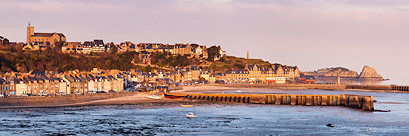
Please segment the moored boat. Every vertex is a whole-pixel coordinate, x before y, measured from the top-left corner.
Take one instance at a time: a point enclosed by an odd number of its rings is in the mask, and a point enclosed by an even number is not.
[[[161,97],[154,95],[150,95],[152,96],[146,96],[149,98],[159,100],[161,99]]]
[[[169,93],[164,93],[164,97],[166,98],[175,99],[182,99],[186,97],[188,95],[186,94]]]
[[[181,104],[182,107],[192,107],[194,105],[185,105]]]
[[[195,116],[192,112],[188,112],[190,113],[185,115],[187,116],[185,117],[190,118],[196,118],[196,114]]]

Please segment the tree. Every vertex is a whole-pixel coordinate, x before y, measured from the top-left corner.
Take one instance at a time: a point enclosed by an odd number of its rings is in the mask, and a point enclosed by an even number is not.
[[[111,41],[110,46],[111,54],[113,54],[117,53],[117,49],[114,43],[112,42]]]
[[[64,44],[64,42],[60,42],[58,45],[59,49],[60,47],[61,49]]]
[[[3,45],[8,45],[9,44],[9,40],[6,38],[4,38],[3,43]]]
[[[246,67],[244,65],[237,63],[235,63],[234,66],[235,67],[239,69],[244,69]]]
[[[151,66],[149,65],[145,67],[144,71],[147,72],[151,72],[152,68],[153,67],[149,67]]]
[[[219,51],[220,51],[220,48],[216,46],[212,46],[208,48],[207,47],[208,57],[208,61],[213,61],[215,57],[220,57],[220,55],[221,55]]]

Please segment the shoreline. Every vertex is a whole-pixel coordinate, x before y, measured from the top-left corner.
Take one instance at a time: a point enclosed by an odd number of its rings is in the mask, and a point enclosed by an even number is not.
[[[114,105],[126,105],[149,104],[164,104],[189,103],[213,103],[215,102],[210,102],[193,100],[171,99],[164,98],[163,96],[159,96],[163,99],[159,100],[155,100],[147,98],[148,95],[152,95],[152,93],[144,92],[137,92],[137,93],[125,96],[121,96],[117,97],[98,100],[94,100],[86,102],[82,102],[67,104],[58,104],[26,105],[4,106],[0,106],[0,109],[13,109],[36,108],[45,108],[68,107],[74,107],[91,106]],[[298,90],[297,88],[291,89],[273,88],[248,86],[248,87],[230,87],[215,85],[198,85],[194,86],[183,86],[183,90],[174,90],[170,92],[181,93],[221,93],[224,91],[230,90],[253,89],[263,88],[264,89],[275,89],[284,91],[289,90],[294,90],[294,89]],[[343,89],[341,90],[328,90],[331,91],[342,91],[346,90],[346,91],[369,92],[375,92],[396,93],[409,93],[409,92],[398,91],[386,90],[377,90],[355,89]],[[39,96],[38,99],[42,99]],[[219,104],[224,104],[223,102]]]

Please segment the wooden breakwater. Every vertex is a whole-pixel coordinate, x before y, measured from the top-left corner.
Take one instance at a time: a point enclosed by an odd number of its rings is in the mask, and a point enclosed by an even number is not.
[[[409,86],[391,86],[392,91],[393,90],[400,91],[404,91],[408,92],[409,90]]]
[[[373,100],[373,96],[351,95],[347,94],[335,95],[316,95],[294,94],[190,94],[186,97],[187,99],[196,100],[213,101],[239,103],[246,103],[265,104],[288,105],[295,105],[318,106],[343,106],[352,108],[361,109],[364,111],[374,111]]]

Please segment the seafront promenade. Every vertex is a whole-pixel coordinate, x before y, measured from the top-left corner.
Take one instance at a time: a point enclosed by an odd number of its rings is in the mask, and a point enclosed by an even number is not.
[[[333,90],[338,90],[353,89],[357,89],[373,91],[395,92],[400,92],[402,93],[409,92],[409,86],[405,86],[387,85],[347,85],[327,84],[221,84],[223,85],[218,85],[224,87],[245,88],[257,88],[278,89],[312,89]]]

